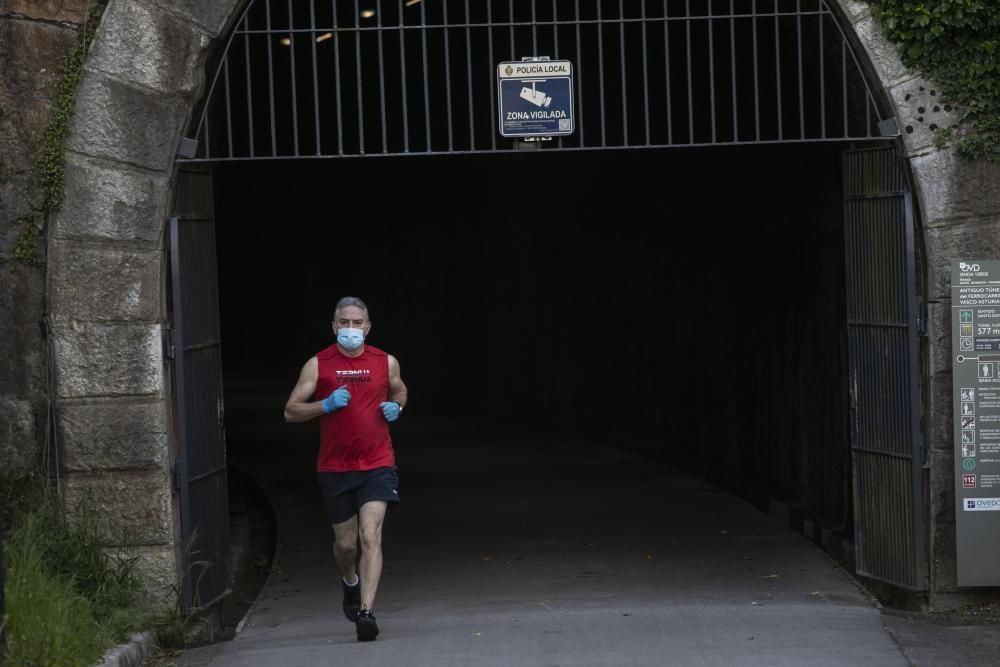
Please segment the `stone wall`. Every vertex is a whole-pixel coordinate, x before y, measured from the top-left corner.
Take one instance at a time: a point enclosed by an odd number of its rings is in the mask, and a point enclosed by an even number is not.
[[[957,121],[956,111],[939,101],[936,86],[903,66],[893,46],[884,38],[866,3],[853,0],[839,0],[893,106],[902,134],[902,148],[911,168],[927,256],[928,346],[928,380],[925,422],[928,426],[928,468],[930,484],[930,560],[931,602],[936,606],[949,606],[960,603],[965,590],[956,587],[952,409],[950,268],[952,259],[1000,257],[1000,165],[959,160],[950,146],[939,150],[933,144],[933,127],[949,127]]]
[[[67,506],[87,499],[115,521],[109,527],[109,541],[124,530],[139,547],[147,574],[166,590],[179,579],[177,500],[172,492],[170,466],[176,455],[169,436],[169,386],[162,350],[164,244],[163,229],[169,208],[174,151],[200,93],[208,49],[225,26],[237,2],[112,1],[108,5],[86,63],[66,152],[66,207],[52,219],[48,237],[48,282],[55,375],[55,409]]]
[[[113,545],[123,536],[138,546],[145,571],[165,595],[178,580],[177,510],[170,483],[169,403],[161,350],[163,225],[168,209],[174,148],[202,87],[207,49],[226,26],[237,2],[110,2],[89,55],[66,151],[65,205],[48,220],[38,213],[42,199],[32,169],[56,102],[64,58],[78,41],[89,0],[8,0],[0,11],[0,155],[3,161],[0,182],[0,411],[0,466],[6,470],[37,460],[43,448],[51,390],[55,445],[65,503],[71,511],[86,501],[107,518],[107,542]],[[30,225],[45,232],[35,263],[14,260],[15,247],[26,249],[24,230]],[[48,307],[48,338],[43,326]]]
[[[0,107],[0,149],[7,181],[0,186],[0,405],[0,464],[31,458],[43,437],[46,412],[46,348],[41,326],[46,288],[51,313],[56,433],[61,444],[67,498],[96,497],[120,525],[140,535],[149,568],[166,582],[176,576],[174,504],[169,490],[168,391],[159,345],[162,318],[163,222],[168,215],[174,150],[202,90],[208,51],[219,44],[239,4],[239,0],[111,0],[95,42],[80,91],[67,156],[65,209],[48,224],[48,272],[14,263],[11,250],[39,198],[31,179],[31,163],[51,111],[61,59],[76,39],[87,0],[7,0],[0,12]],[[949,327],[949,261],[961,255],[995,256],[1000,249],[1000,167],[958,161],[950,149],[934,149],[931,125],[949,126],[955,118],[937,99],[935,87],[904,68],[874,23],[865,2],[837,0],[889,101],[904,131],[901,146],[911,164],[928,254],[930,318],[928,425],[930,429],[932,588],[937,596],[955,592]]]
[[[0,123],[0,469],[14,470],[37,461],[44,438],[46,418],[46,349],[43,325],[44,289],[43,243],[30,241],[44,223],[39,211],[41,197],[32,171],[56,98],[64,57],[76,43],[88,2],[84,0],[9,0],[0,5]],[[37,253],[37,260],[15,259],[15,249]]]

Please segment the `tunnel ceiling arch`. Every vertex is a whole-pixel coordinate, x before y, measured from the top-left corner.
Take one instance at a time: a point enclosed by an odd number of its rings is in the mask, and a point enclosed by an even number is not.
[[[572,62],[575,132],[546,143],[546,148],[569,150],[880,139],[879,124],[885,117],[827,0],[550,0],[487,2],[458,0],[252,0],[236,22],[201,109],[194,133],[198,151],[187,162],[288,158],[502,152],[516,149],[517,141],[498,134],[497,63],[544,55]]]

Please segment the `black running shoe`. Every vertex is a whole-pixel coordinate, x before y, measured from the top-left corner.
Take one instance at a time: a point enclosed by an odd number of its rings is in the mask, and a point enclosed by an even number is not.
[[[359,612],[357,620],[357,635],[358,641],[370,641],[375,640],[379,632],[373,612],[369,609],[364,609]]]
[[[342,579],[343,597],[343,611],[348,620],[352,622],[357,622],[361,603],[360,588],[360,579],[355,586],[348,586]]]

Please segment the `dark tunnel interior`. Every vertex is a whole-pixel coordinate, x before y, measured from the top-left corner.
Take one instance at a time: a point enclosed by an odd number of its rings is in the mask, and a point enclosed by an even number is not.
[[[758,504],[775,499],[801,504],[821,523],[844,526],[850,522],[850,455],[848,443],[843,217],[840,159],[844,144],[586,152],[526,151],[496,155],[278,161],[223,164],[214,169],[225,381],[262,376],[286,396],[306,359],[331,343],[332,306],[342,295],[357,295],[369,304],[373,326],[369,342],[397,356],[410,392],[408,414],[460,419],[476,418],[540,432],[566,433],[637,452],[696,473]]]

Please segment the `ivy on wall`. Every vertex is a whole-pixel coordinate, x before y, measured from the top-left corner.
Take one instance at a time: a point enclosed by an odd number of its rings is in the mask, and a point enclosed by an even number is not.
[[[40,149],[35,161],[35,172],[41,192],[41,203],[35,208],[36,214],[17,220],[21,225],[21,230],[11,250],[16,261],[24,266],[35,267],[42,265],[42,242],[44,233],[41,221],[47,220],[48,215],[57,212],[62,205],[64,186],[64,151],[75,101],[77,88],[83,77],[85,59],[105,8],[109,0],[90,0],[87,15],[77,43],[66,57],[51,118],[45,131]],[[4,179],[4,171],[0,162],[0,179]]]
[[[943,99],[959,109],[959,126],[937,129],[935,139],[939,145],[953,138],[957,138],[956,151],[962,157],[1000,163],[1000,11],[995,0],[869,0],[874,15],[898,47],[904,63],[939,84]]]
[[[36,170],[42,195],[41,212],[46,215],[58,211],[63,201],[64,152],[65,142],[70,130],[70,122],[75,103],[76,90],[83,77],[85,59],[108,0],[90,0],[86,21],[82,27],[77,45],[68,53],[58,88],[56,101],[49,124],[46,129],[41,149],[36,161]]]
[[[39,266],[41,262],[40,244],[41,240],[41,230],[36,216],[27,216],[14,220],[15,224],[21,225],[21,231],[18,235],[12,247],[12,253],[15,260],[23,265],[31,267]]]

